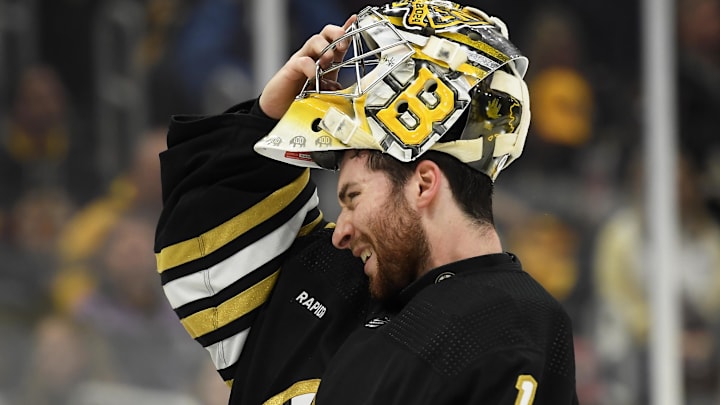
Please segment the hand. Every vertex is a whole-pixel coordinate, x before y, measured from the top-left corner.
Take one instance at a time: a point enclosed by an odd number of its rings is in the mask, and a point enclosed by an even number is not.
[[[259,99],[259,106],[265,114],[274,119],[280,119],[289,108],[295,97],[299,94],[308,78],[315,78],[315,64],[318,59],[321,67],[326,68],[330,66],[332,62],[342,61],[349,45],[349,40],[339,42],[334,50],[330,50],[321,55],[320,54],[328,45],[346,33],[349,26],[358,18],[354,15],[347,20],[343,26],[329,25],[325,26],[320,33],[309,38],[306,42],[267,83]],[[321,88],[328,90],[339,90],[341,86],[336,82],[338,70],[324,76]]]

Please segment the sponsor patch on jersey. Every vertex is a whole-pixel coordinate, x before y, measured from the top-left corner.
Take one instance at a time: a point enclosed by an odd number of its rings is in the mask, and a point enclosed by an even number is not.
[[[322,318],[326,312],[327,308],[322,304],[316,298],[309,295],[306,291],[302,291],[295,299],[295,301],[319,318]]]

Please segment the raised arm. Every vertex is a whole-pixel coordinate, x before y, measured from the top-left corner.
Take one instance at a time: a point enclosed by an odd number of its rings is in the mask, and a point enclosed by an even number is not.
[[[239,368],[240,359],[258,315],[262,312],[275,288],[289,252],[299,238],[322,230],[327,224],[318,208],[318,198],[308,170],[288,165],[260,156],[253,151],[253,145],[273,128],[276,121],[288,107],[310,73],[314,74],[314,58],[331,41],[344,33],[343,27],[329,25],[306,42],[267,84],[260,99],[240,104],[217,116],[173,116],[168,130],[168,149],[161,154],[163,197],[164,208],[157,227],[155,245],[157,267],[168,300],[191,337],[207,349],[219,373],[228,384],[232,384]],[[283,309],[279,309],[278,322],[283,322]]]

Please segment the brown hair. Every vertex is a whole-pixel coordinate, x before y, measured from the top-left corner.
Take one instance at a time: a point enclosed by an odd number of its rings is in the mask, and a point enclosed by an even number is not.
[[[480,225],[487,225],[494,226],[494,221],[492,207],[493,183],[488,176],[474,169],[448,154],[435,151],[428,151],[416,160],[412,162],[401,162],[389,155],[376,150],[363,150],[356,153],[368,153],[367,166],[369,170],[386,172],[393,186],[393,192],[399,191],[405,184],[415,170],[418,163],[424,160],[430,160],[437,164],[448,179],[453,196],[465,214]]]

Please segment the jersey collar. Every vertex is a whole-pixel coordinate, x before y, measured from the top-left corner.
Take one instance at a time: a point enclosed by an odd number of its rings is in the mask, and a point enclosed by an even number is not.
[[[398,297],[398,304],[405,306],[415,295],[428,286],[442,282],[457,275],[471,271],[481,271],[488,270],[493,267],[514,264],[517,271],[521,270],[520,263],[516,256],[511,253],[497,253],[474,257],[451,263],[438,267],[430,271],[417,280],[412,283],[401,291]],[[508,267],[503,268],[508,270]]]

